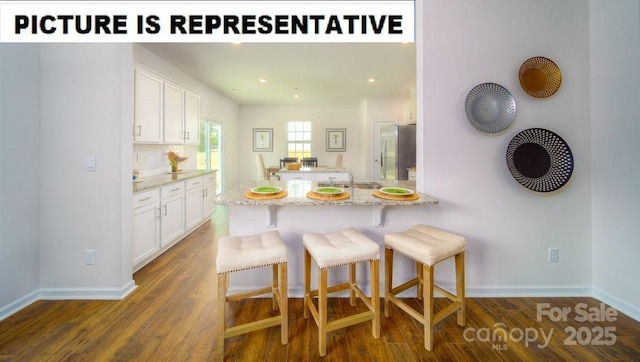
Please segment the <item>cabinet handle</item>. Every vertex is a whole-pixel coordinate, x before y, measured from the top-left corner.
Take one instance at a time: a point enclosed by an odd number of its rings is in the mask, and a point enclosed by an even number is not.
[[[138,125],[137,127],[138,131],[136,135],[139,136],[141,136],[141,125]]]
[[[185,140],[189,140],[190,138],[190,131],[186,131],[185,134]]]
[[[174,188],[176,189],[172,189],[171,192],[174,192],[180,190],[180,188]]]
[[[167,216],[167,205],[164,205],[164,216]]]
[[[158,220],[161,216],[161,211],[159,207],[155,209],[157,210],[157,214],[156,218],[158,218]]]
[[[143,202],[148,200],[152,198],[153,197],[146,197],[141,199],[140,198],[139,202]]]
[[[191,185],[196,185],[200,184],[200,182],[195,182]]]
[[[204,192],[204,196],[202,197],[208,197],[208,188],[206,188],[202,191]]]

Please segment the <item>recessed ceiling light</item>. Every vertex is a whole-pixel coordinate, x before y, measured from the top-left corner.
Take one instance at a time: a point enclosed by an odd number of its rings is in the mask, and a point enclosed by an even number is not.
[[[262,83],[266,83],[267,81],[267,79],[265,78],[259,78],[259,82]]]
[[[294,94],[293,97],[294,98],[299,98],[299,95],[298,94]]]
[[[368,78],[368,81],[369,83],[373,83],[377,80],[375,78],[371,77],[372,78]]]

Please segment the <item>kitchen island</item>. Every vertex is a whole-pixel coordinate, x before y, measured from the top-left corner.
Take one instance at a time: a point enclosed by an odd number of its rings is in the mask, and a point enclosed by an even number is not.
[[[307,197],[308,193],[318,186],[318,182],[312,181],[291,180],[293,181],[274,181],[250,182],[237,185],[215,199],[216,204],[229,207],[229,235],[243,235],[256,234],[275,229],[280,233],[289,251],[289,294],[293,297],[301,297],[303,293],[303,258],[302,235],[309,232],[324,233],[354,227],[381,246],[381,262],[384,262],[383,242],[385,233],[402,231],[418,223],[426,223],[429,210],[438,203],[437,199],[422,193],[417,193],[417,199],[405,201],[383,199],[373,195],[380,187],[393,186],[415,189],[414,182],[408,181],[392,182],[354,182],[353,186],[339,183],[334,186],[343,186],[350,194],[348,198],[334,201],[314,199]],[[232,274],[231,290],[241,291],[270,284],[270,274],[261,269],[255,269]],[[285,197],[264,200],[245,197],[254,186],[270,185],[279,187],[286,193]],[[400,280],[411,275],[415,269],[414,263],[407,260],[398,260],[394,265],[394,272]],[[346,281],[347,273],[331,270],[329,277],[332,283]],[[358,273],[358,279],[368,285],[368,274],[364,269]],[[312,287],[316,282],[316,278],[312,275]],[[380,280],[382,284],[385,276],[381,275]]]

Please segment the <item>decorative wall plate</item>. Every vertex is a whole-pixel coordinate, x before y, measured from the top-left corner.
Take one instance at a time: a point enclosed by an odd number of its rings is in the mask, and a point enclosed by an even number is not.
[[[470,91],[466,98],[465,107],[467,118],[474,127],[483,132],[488,133],[498,133],[508,128],[515,118],[516,112],[516,106],[514,98],[508,90],[500,85],[493,83],[484,83],[476,86]]]
[[[526,60],[521,66],[519,72],[519,79],[521,86],[526,93],[537,98],[546,98],[556,93],[560,87],[562,79],[561,71],[557,65],[550,59],[538,56]]]
[[[507,147],[506,158],[508,168],[514,178],[522,185],[529,189],[539,192],[548,192],[557,190],[566,184],[571,177],[574,165],[574,159],[570,148],[562,138],[549,130],[538,128],[531,128],[518,133],[511,141]]]

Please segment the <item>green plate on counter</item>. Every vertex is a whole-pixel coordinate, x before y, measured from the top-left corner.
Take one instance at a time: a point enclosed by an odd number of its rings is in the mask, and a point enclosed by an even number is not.
[[[261,186],[250,189],[252,190],[250,191],[257,194],[274,194],[280,192],[282,189],[280,187],[272,186]]]
[[[384,187],[379,190],[379,191],[384,194],[391,195],[395,195],[402,196],[411,195],[415,192],[414,191],[409,189],[396,187]]]
[[[335,195],[340,194],[344,192],[344,189],[336,187],[318,187],[313,190],[315,193],[327,195]]]

